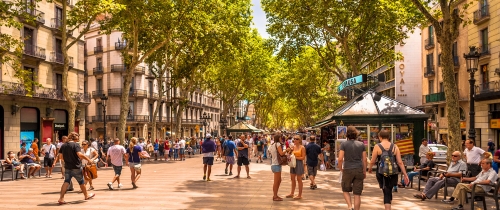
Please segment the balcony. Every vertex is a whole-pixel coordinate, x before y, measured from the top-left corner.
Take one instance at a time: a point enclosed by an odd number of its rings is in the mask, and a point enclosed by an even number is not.
[[[111,72],[126,72],[127,66],[123,64],[115,64],[111,65]]]
[[[192,124],[190,125],[202,124],[203,122],[202,120],[196,119],[182,119],[182,123],[183,125],[187,125]]]
[[[474,100],[477,101],[491,100],[500,98],[500,85],[499,81],[493,81],[491,82],[484,83],[477,85],[476,84],[475,91]]]
[[[0,81],[0,94],[13,95],[22,96],[26,96],[27,92],[23,84],[10,82],[2,81]]]
[[[150,117],[147,115],[128,115],[126,119],[129,122],[149,122]],[[106,117],[106,121],[109,122],[115,122],[119,121],[120,115],[107,115]],[[99,116],[95,116],[93,117],[97,117]]]
[[[51,52],[49,61],[55,64],[64,65],[64,58],[62,53],[55,52]],[[68,57],[69,59],[68,64],[69,62],[69,67],[73,67],[74,65],[73,61],[73,57],[69,56]]]
[[[145,67],[141,66],[137,66],[134,70],[134,73],[137,74],[145,74]]]
[[[430,66],[426,67],[424,67],[424,77],[427,78],[435,76],[435,74],[434,67]]]
[[[65,100],[62,90],[58,89],[47,88],[43,87],[37,87],[33,96],[34,97],[49,99],[60,100]]]
[[[115,42],[115,50],[121,50],[125,49],[127,45],[126,42]]]
[[[445,101],[446,100],[444,92],[438,92],[440,93],[428,94],[430,95],[425,95],[425,103],[429,103]]]
[[[45,24],[45,17],[44,19],[45,13],[43,12],[35,9],[27,8],[21,13],[25,13],[24,14],[20,16],[20,20],[25,23],[35,26],[38,26],[40,23],[41,25]],[[28,20],[24,17],[32,17]]]
[[[101,53],[103,52],[103,46],[98,46],[94,47],[94,54]]]
[[[489,5],[485,5],[480,8],[480,9],[475,11],[473,14],[474,20],[473,18],[473,23],[476,25],[478,25],[487,21],[490,19],[489,9]]]
[[[56,30],[60,30],[60,29],[62,26],[62,20],[57,18],[52,18],[51,20],[51,24],[50,26],[51,28]]]
[[[428,50],[434,48],[435,44],[434,43],[434,39],[435,38],[431,37],[430,38],[425,40],[425,49]]]
[[[97,91],[92,91],[92,97],[94,98],[98,98],[102,97],[105,93],[104,94],[104,90],[95,90]]]
[[[480,57],[479,59],[481,60],[490,58],[491,56],[490,48],[491,44],[482,44],[482,45],[479,49]]]
[[[98,115],[96,116],[92,116],[92,122],[103,122],[104,120],[104,116],[102,115]]]
[[[45,48],[41,48],[35,45],[25,43],[24,46],[23,54],[31,57],[37,60],[45,60],[46,58]]]
[[[148,94],[148,98],[156,100],[159,98],[159,94],[158,93],[154,93],[150,92]]]
[[[93,69],[93,74],[95,75],[99,75],[105,73],[103,71],[103,67],[102,66],[98,66],[94,68]]]
[[[133,89],[129,91],[129,97],[145,98],[147,97],[147,93],[146,90],[134,89]],[[121,96],[122,92],[122,90],[121,88],[118,88],[114,89],[108,89],[108,95],[111,96]]]

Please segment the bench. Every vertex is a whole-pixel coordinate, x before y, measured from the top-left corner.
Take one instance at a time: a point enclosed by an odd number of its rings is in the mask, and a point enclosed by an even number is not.
[[[430,178],[438,176],[447,171],[448,167],[446,164],[436,164],[434,170],[432,170],[428,171],[427,176],[422,176],[422,171],[419,171],[419,176],[418,174],[419,179],[418,184],[418,189],[420,192],[421,188],[421,184],[420,180],[422,180],[426,181]],[[437,196],[436,197],[437,199]]]
[[[1,170],[1,176],[0,181],[3,181],[5,171],[6,172],[11,171],[12,173],[12,180],[17,179],[19,171],[12,165],[14,164],[9,164],[4,161],[6,160],[0,160]]]
[[[456,187],[456,184],[452,185],[448,185],[448,183],[446,179],[453,178],[453,177],[446,177],[443,179],[445,180],[444,185],[444,197],[445,201],[448,194],[448,187]],[[463,174],[465,173],[464,177],[470,177],[471,174],[470,171],[462,171],[462,175]],[[456,178],[458,177],[454,177],[455,178]]]
[[[478,197],[482,198],[483,205],[483,209],[486,210],[487,208],[486,201],[486,197],[489,197],[494,199],[496,207],[497,210],[499,209],[498,192],[500,188],[500,179],[498,179],[495,181],[497,182],[490,185],[493,186],[493,192],[478,193],[474,192],[474,190],[471,193],[471,199],[476,199],[474,198]],[[471,209],[475,209],[474,206],[474,200],[471,200]],[[472,189],[476,189],[475,188],[476,186],[480,186],[480,184],[475,183],[474,185],[473,183]]]

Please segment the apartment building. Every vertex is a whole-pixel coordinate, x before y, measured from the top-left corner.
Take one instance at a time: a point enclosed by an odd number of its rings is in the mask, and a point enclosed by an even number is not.
[[[175,134],[176,114],[178,103],[179,89],[171,88],[170,73],[164,74],[169,91],[165,93],[158,93],[157,81],[145,64],[140,64],[134,70],[134,74],[129,92],[129,111],[125,130],[127,138],[136,137],[150,138],[153,131],[159,139],[172,134],[178,137],[183,136],[202,136],[204,127],[213,134],[220,133],[218,125],[221,105],[219,100],[199,89],[191,94],[187,107],[182,118],[181,134]],[[118,124],[120,111],[120,99],[123,88],[124,79],[126,68],[120,52],[126,47],[127,43],[122,37],[122,32],[114,31],[109,34],[102,34],[96,24],[85,36],[86,46],[85,66],[88,73],[88,89],[92,94],[92,99],[87,111],[87,134],[93,138],[102,138],[104,134],[104,119],[106,119],[106,137],[117,137]],[[205,113],[212,118],[206,121],[205,126],[200,118]],[[158,114],[154,117],[154,111],[158,103],[161,103]],[[152,118],[156,118],[156,131],[152,130]],[[103,96],[109,97],[106,101],[101,100]],[[104,103],[106,107],[106,115],[104,115]]]
[[[62,12],[62,5],[60,1],[48,2],[44,0],[36,3],[36,9],[26,9],[26,13],[34,17],[36,21],[31,22],[21,18],[17,20],[24,24],[21,30],[4,27],[0,27],[0,33],[7,34],[24,39],[24,46],[22,58],[22,67],[30,73],[31,78],[41,86],[33,86],[34,94],[30,94],[26,91],[26,87],[18,78],[14,77],[14,71],[8,63],[0,64],[0,91],[0,159],[5,157],[8,151],[19,151],[21,141],[30,146],[34,138],[40,139],[39,146],[40,148],[47,138],[58,139],[68,134],[68,107],[62,92],[62,81],[63,65],[61,28]],[[85,108],[90,102],[90,98],[84,88],[84,42],[80,40],[68,50],[70,67],[68,75],[68,86],[70,93],[79,104],[76,113],[75,131],[80,133],[82,139],[86,138],[84,134],[84,124]],[[76,30],[69,38],[74,40],[78,34]],[[69,1],[70,6],[75,2]]]
[[[480,55],[478,63],[478,70],[475,74],[475,113],[476,145],[486,148],[488,140],[492,139],[496,145],[500,145],[500,65],[499,61],[500,51],[499,45],[500,37],[498,21],[500,21],[500,17],[497,12],[500,8],[500,0],[482,0],[478,1],[472,1],[472,5],[468,9],[469,18],[473,22],[467,26],[467,36],[468,45],[478,47]]]
[[[401,60],[385,61],[378,59],[366,64],[363,68],[363,72],[369,72],[368,75],[374,77],[380,74],[384,74],[385,82],[381,83],[376,87],[375,91],[383,94],[410,106],[415,107],[421,104],[421,94],[422,96],[420,78],[422,77],[421,68],[421,59],[420,55],[421,47],[420,29],[415,29],[414,33],[408,33],[408,38],[404,40],[401,44],[394,46],[395,52],[401,54],[402,58]]]
[[[421,48],[422,64],[421,72],[423,76],[421,80],[422,86],[422,91],[423,95],[421,108],[423,108],[426,113],[432,115],[428,122],[429,138],[438,142],[442,141],[446,142],[447,138],[448,128],[447,115],[445,106],[446,102],[446,98],[444,93],[443,74],[440,63],[440,46],[437,42],[435,34],[434,26],[430,24],[422,28],[421,36],[422,42]],[[469,42],[468,38],[469,28],[460,26],[459,31],[459,36],[454,42],[452,51],[455,71],[455,78],[458,90],[460,115],[460,127],[462,135],[462,139],[466,139],[469,122],[469,117],[468,113],[469,107],[469,76],[463,54],[469,52]],[[461,8],[466,1],[463,1],[457,8]]]

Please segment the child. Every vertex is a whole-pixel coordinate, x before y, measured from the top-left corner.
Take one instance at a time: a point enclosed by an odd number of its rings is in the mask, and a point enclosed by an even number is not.
[[[189,146],[188,148],[187,146],[188,156],[191,158],[192,153],[193,155],[193,151],[192,147]]]

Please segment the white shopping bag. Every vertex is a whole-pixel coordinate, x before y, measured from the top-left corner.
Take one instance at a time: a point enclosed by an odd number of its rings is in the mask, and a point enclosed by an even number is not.
[[[339,183],[343,182],[342,181],[342,174],[343,176],[342,170],[339,174],[338,184]]]

